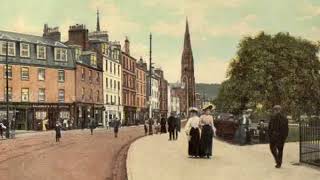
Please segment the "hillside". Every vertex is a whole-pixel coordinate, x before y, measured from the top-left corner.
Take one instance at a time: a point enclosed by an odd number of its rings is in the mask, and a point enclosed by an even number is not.
[[[196,86],[196,92],[200,93],[203,97],[204,93],[206,97],[211,99],[215,98],[218,94],[220,86],[220,84],[209,84],[201,83],[197,83]]]

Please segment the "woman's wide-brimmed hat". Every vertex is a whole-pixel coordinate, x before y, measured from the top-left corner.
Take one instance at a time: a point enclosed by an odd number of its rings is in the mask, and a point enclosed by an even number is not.
[[[204,106],[202,110],[204,111],[208,109],[211,109],[209,110],[213,109],[213,105],[211,104],[206,105],[205,108]]]
[[[195,107],[191,107],[190,109],[189,107],[189,112],[194,112],[198,113],[199,110]]]

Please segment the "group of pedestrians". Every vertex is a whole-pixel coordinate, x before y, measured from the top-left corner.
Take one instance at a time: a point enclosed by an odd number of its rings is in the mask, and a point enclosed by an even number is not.
[[[203,115],[199,116],[198,117],[199,111],[197,108],[193,107],[189,109],[189,113],[190,115],[186,124],[185,129],[186,133],[188,137],[188,153],[190,157],[203,158],[203,157],[210,158],[212,155],[213,142],[213,138],[215,133],[215,130],[213,118],[211,114],[212,108],[213,110],[213,105],[209,105],[203,108]]]
[[[169,141],[173,140],[177,140],[178,138],[178,133],[180,132],[181,128],[181,120],[179,116],[177,116],[175,112],[172,112],[167,121],[169,134]]]

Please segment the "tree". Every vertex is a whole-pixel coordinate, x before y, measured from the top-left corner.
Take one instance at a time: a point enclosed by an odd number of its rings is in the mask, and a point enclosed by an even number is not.
[[[221,89],[215,102],[218,109],[227,109],[231,112],[240,112],[247,108],[255,108],[257,104],[261,104],[264,111],[271,109],[274,105],[278,104],[282,106],[286,112],[294,116],[302,113],[311,114],[318,113],[320,100],[320,63],[317,56],[319,49],[319,45],[310,41],[292,36],[288,33],[278,33],[272,36],[262,32],[255,37],[246,37],[240,41],[238,48],[237,55],[230,63],[226,81],[222,83]]]

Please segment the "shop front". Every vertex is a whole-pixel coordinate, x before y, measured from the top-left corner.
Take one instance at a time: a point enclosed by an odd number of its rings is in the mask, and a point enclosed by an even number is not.
[[[102,105],[93,104],[85,103],[78,103],[77,102],[76,107],[75,124],[76,128],[83,128],[81,129],[87,128],[90,121],[90,118],[94,118],[95,120],[96,125],[102,125],[103,123],[103,116],[104,106]]]
[[[123,121],[124,123],[122,124],[127,125],[132,125],[136,124],[136,109],[137,111],[136,107],[125,106],[124,109],[124,121]]]

